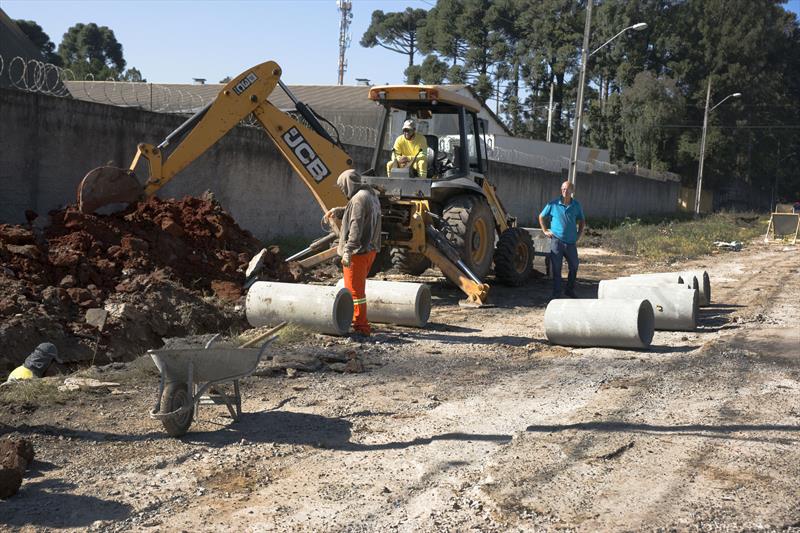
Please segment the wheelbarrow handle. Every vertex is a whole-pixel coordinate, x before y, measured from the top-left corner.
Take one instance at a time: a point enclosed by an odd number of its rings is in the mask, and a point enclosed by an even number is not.
[[[240,348],[244,348],[249,347],[266,338],[276,333],[285,327],[289,323],[283,322],[273,328],[255,338],[248,341],[240,346]]]

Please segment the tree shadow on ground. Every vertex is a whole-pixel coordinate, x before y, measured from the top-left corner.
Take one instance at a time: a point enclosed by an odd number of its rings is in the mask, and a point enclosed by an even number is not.
[[[505,344],[513,346],[524,346],[536,342],[536,340],[530,337],[525,337],[509,335],[490,336],[474,335],[463,336],[447,335],[432,333],[422,330],[416,334],[416,339],[423,339],[427,341],[436,341],[445,344],[474,344],[491,345],[496,346],[501,344]]]
[[[425,330],[432,331],[449,332],[472,333],[481,331],[480,329],[447,324],[441,323],[433,323],[429,322],[425,327]],[[420,330],[415,330],[415,335],[418,331]]]
[[[495,442],[500,444],[512,441],[512,435],[488,434],[476,434],[456,432],[445,433],[428,437],[418,437],[410,440],[375,444],[363,444],[351,441],[352,433],[352,422],[342,418],[331,418],[319,415],[284,411],[270,411],[255,413],[243,413],[238,422],[231,424],[220,430],[191,432],[181,439],[187,442],[216,447],[220,447],[239,442],[243,439],[249,442],[267,442],[298,445],[307,445],[317,448],[356,452],[405,449],[410,447],[429,444],[438,440]]]
[[[96,521],[122,521],[132,513],[132,507],[126,504],[99,498],[95,496],[70,494],[66,492],[75,489],[77,485],[56,479],[50,479],[38,481],[29,481],[25,479],[18,494],[1,503],[0,525],[15,527],[39,527],[56,529],[69,528],[86,528]]]
[[[647,351],[654,353],[686,353],[691,352],[696,350],[701,347],[697,345],[678,346],[666,345],[651,345]]]
[[[554,433],[566,431],[582,431],[600,433],[628,433],[651,434],[663,434],[746,441],[788,444],[800,442],[800,439],[794,438],[745,437],[736,435],[737,433],[760,432],[773,432],[796,433],[800,432],[800,426],[794,425],[762,424],[722,424],[718,425],[698,424],[668,425],[659,425],[643,423],[633,423],[618,421],[593,421],[559,425],[532,425],[527,427],[526,431],[536,433]]]
[[[352,422],[344,418],[332,418],[314,414],[285,411],[270,410],[253,413],[243,413],[237,422],[232,420],[225,424],[202,419],[194,422],[188,433],[179,439],[185,442],[220,447],[245,441],[308,445],[319,448],[347,451],[370,451],[390,449],[400,449],[427,444],[437,440],[484,441],[503,443],[510,441],[512,435],[485,435],[455,432],[403,441],[379,444],[363,444],[350,442]],[[74,430],[49,426],[26,426],[16,428],[21,434],[30,433],[67,435],[71,438],[91,441],[112,442],[142,442],[167,439],[172,439],[163,431],[153,431],[141,434],[118,434],[99,431]],[[374,413],[364,410],[347,416],[358,417],[385,415],[391,413]],[[218,429],[211,430],[195,429],[200,425],[214,424]]]

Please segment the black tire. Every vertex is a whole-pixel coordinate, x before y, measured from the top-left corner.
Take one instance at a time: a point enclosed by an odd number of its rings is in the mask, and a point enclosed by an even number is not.
[[[475,195],[465,194],[456,196],[450,199],[443,209],[443,218],[447,227],[447,237],[456,249],[464,262],[479,279],[483,279],[489,271],[492,263],[495,237],[495,222],[490,208],[485,198]]]
[[[431,266],[431,262],[427,257],[420,253],[412,252],[405,248],[391,248],[390,254],[392,267],[403,273],[415,276],[420,275]]]
[[[390,250],[386,247],[382,247],[376,256],[366,277],[371,278],[379,273],[384,271],[391,267],[390,256]]]
[[[161,400],[161,413],[169,413],[190,404],[188,412],[175,416],[161,419],[162,424],[166,432],[173,437],[179,437],[185,435],[189,428],[192,422],[194,413],[194,406],[186,384],[181,382],[170,382],[165,385]]]
[[[530,234],[521,228],[509,228],[500,235],[494,255],[495,275],[502,284],[510,286],[521,286],[531,277],[533,270],[534,246]]]

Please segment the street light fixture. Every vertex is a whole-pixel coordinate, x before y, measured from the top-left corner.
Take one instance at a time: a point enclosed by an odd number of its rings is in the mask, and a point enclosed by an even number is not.
[[[695,217],[699,216],[700,212],[701,197],[704,160],[706,144],[706,138],[709,113],[730,98],[738,98],[743,95],[738,92],[730,94],[724,98],[710,109],[711,83],[710,77],[707,89],[707,96],[705,106],[703,126],[701,139],[697,183],[696,187],[695,210],[694,208]]]
[[[586,18],[583,45],[581,55],[581,65],[578,89],[576,101],[576,111],[570,157],[569,178],[569,182],[575,185],[577,173],[577,160],[583,112],[583,100],[586,75],[587,62],[589,57],[610,43],[618,37],[629,30],[640,31],[648,28],[647,24],[643,22],[637,23],[625,28],[590,53],[588,53],[591,22],[591,15],[593,0],[588,0],[587,5]]]

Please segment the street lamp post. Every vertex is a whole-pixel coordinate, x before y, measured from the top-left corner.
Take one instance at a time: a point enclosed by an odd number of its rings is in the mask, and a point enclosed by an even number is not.
[[[741,97],[741,93],[733,93],[727,96],[714,106],[710,108],[711,84],[711,78],[709,78],[707,89],[707,96],[705,105],[704,118],[700,146],[699,163],[696,190],[695,207],[694,211],[695,217],[699,216],[700,212],[703,172],[704,160],[706,145],[706,138],[709,113],[728,99]]]
[[[591,16],[593,1],[589,0],[587,4],[586,18],[582,51],[581,54],[581,67],[577,92],[575,117],[570,157],[570,163],[568,180],[575,186],[576,181],[577,171],[577,161],[583,113],[583,105],[584,91],[588,58],[629,30],[641,31],[647,28],[647,23],[638,23],[625,28],[590,53],[588,53],[591,22]]]

